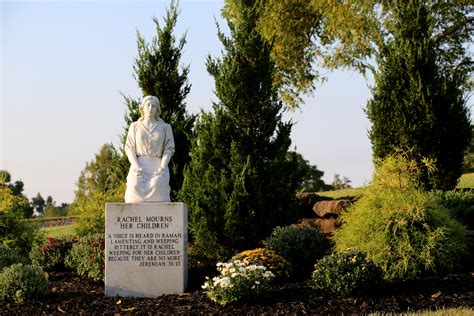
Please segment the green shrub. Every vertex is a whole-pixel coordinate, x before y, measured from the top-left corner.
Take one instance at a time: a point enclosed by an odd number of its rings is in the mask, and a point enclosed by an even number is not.
[[[337,251],[344,251],[348,249],[358,250],[367,254],[368,258],[384,271],[384,277],[388,279],[416,277],[425,272],[440,272],[451,271],[458,266],[466,252],[466,240],[464,227],[452,218],[448,210],[438,203],[432,195],[422,190],[418,181],[420,168],[416,163],[401,155],[387,157],[376,169],[372,185],[367,188],[364,195],[351,207],[342,216],[343,225],[334,233]]]
[[[249,299],[258,297],[265,293],[274,276],[272,272],[267,270],[265,266],[253,265],[247,262],[238,260],[227,263],[218,263],[217,268],[221,275],[214,277],[211,281],[207,276],[205,284],[201,287],[207,291],[207,296],[213,301],[219,304],[224,305],[230,302]]]
[[[10,212],[3,212],[0,208],[0,244],[4,244],[6,245],[19,255],[27,257],[33,244],[41,239],[41,235],[38,229],[38,225],[36,223],[25,220]]]
[[[47,276],[40,267],[28,265],[25,265],[18,263],[4,269],[0,274],[0,300],[4,300],[13,299],[18,301],[22,301],[27,298],[31,298],[40,296],[46,294],[48,290],[48,285]]]
[[[13,250],[8,247],[8,246],[0,244],[0,271],[1,271],[5,268],[17,263],[27,264],[27,262],[26,258],[19,255],[15,254]]]
[[[453,191],[438,191],[434,193],[434,194],[440,204],[446,207],[456,219],[466,226],[469,230],[474,230],[474,191],[461,192]]]
[[[100,235],[93,235],[80,238],[72,247],[69,253],[66,257],[65,262],[66,267],[73,269],[80,275],[89,277],[97,281],[104,279],[105,263],[104,258],[105,260],[104,252],[105,250],[104,237],[101,233]]]
[[[244,251],[232,257],[231,261],[240,261],[247,262],[252,265],[258,265],[265,266],[269,270],[273,272],[278,278],[284,278],[289,277],[291,270],[290,263],[285,259],[277,254],[275,251],[263,248],[258,248],[256,249]]]
[[[263,241],[265,248],[275,251],[276,253],[289,261],[293,267],[299,267],[293,271],[295,276],[304,276],[308,274],[312,271],[314,265],[328,250],[329,244],[324,234],[313,228],[305,228],[295,225],[289,225],[291,226],[280,227],[276,227],[268,238]]]
[[[76,240],[75,237],[71,238],[60,238],[48,237],[46,241],[36,244],[32,249],[29,255],[31,260],[32,264],[36,265],[40,267],[45,271],[60,271],[64,270],[65,266],[64,260],[71,249],[73,244]]]
[[[356,251],[335,253],[324,257],[315,265],[315,269],[312,275],[312,287],[318,291],[334,295],[343,296],[348,296],[354,294],[358,294],[375,286],[382,281],[382,271],[366,258],[365,254]]]
[[[116,188],[112,189],[107,192],[97,191],[90,192],[90,195],[77,197],[76,198],[69,208],[71,214],[77,215],[76,232],[79,237],[90,235],[105,234],[105,203],[119,202],[123,202],[123,198],[125,190],[126,184],[124,183]]]

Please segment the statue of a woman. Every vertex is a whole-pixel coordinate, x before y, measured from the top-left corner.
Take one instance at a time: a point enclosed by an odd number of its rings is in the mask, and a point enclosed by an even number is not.
[[[129,160],[131,165],[127,178],[127,183],[125,195],[125,203],[158,202],[170,202],[169,173],[168,164],[174,152],[175,146],[171,126],[163,121],[160,117],[161,111],[158,98],[154,96],[145,96],[139,106],[141,117],[130,125],[125,146],[125,151]]]

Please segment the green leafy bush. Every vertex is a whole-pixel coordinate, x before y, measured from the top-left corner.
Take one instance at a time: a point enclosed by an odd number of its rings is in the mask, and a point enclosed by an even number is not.
[[[4,269],[0,274],[0,300],[4,300],[13,299],[18,301],[22,301],[27,298],[31,298],[40,296],[46,294],[48,290],[48,286],[47,275],[40,267],[28,265],[25,265],[18,263]]]
[[[1,271],[5,268],[17,263],[27,264],[27,262],[26,258],[16,254],[13,250],[8,247],[8,246],[0,244],[0,271]]]
[[[27,221],[10,212],[3,212],[0,208],[0,244],[4,244],[11,248],[12,250],[20,255],[27,257],[34,243],[41,239],[37,224],[32,222]]]
[[[312,285],[315,290],[326,293],[341,296],[347,296],[360,293],[365,290],[372,288],[382,281],[382,271],[366,258],[365,254],[356,251],[335,253],[324,257],[315,265],[315,269],[312,275]]]
[[[273,272],[278,278],[284,278],[289,277],[291,270],[290,263],[285,259],[277,254],[275,251],[263,248],[258,248],[256,249],[244,251],[232,257],[231,261],[240,261],[247,262],[252,265],[258,265],[265,266],[269,270]]]
[[[265,293],[275,275],[264,266],[253,265],[247,262],[237,260],[227,263],[217,263],[217,269],[221,274],[210,280],[206,277],[207,280],[202,287],[207,292],[207,296],[213,301],[219,304],[224,305],[230,302],[258,297]]]
[[[289,261],[293,267],[298,267],[298,269],[293,272],[297,276],[304,276],[312,271],[314,264],[329,250],[329,244],[324,234],[313,228],[304,228],[297,225],[289,225],[291,226],[280,227],[276,227],[268,238],[263,241],[265,248],[275,251],[276,253]]]
[[[124,183],[106,192],[100,191],[96,191],[90,192],[90,194],[86,196],[77,197],[70,208],[72,213],[77,215],[78,221],[77,219],[76,230],[77,236],[81,237],[89,235],[104,234],[105,232],[105,203],[122,202],[126,184]]]
[[[73,269],[80,275],[89,277],[97,281],[104,279],[105,263],[104,248],[105,250],[104,237],[101,233],[100,235],[94,235],[88,236],[78,239],[77,243],[75,243],[69,253],[66,257],[65,262],[66,267]]]
[[[64,260],[71,249],[76,239],[75,237],[71,238],[60,238],[48,237],[46,241],[36,244],[32,249],[29,256],[31,260],[32,264],[36,265],[40,267],[46,271],[60,271],[64,270],[65,266]]]
[[[469,230],[474,230],[474,191],[461,192],[453,191],[436,191],[434,194],[440,204],[446,207],[456,219],[466,226]]]
[[[421,189],[419,180],[421,167],[404,155],[397,155],[388,157],[380,163],[375,172],[372,185],[367,188],[363,196],[351,207],[342,216],[343,225],[335,232],[334,237],[337,250],[342,251],[349,249],[358,250],[367,254],[368,258],[384,271],[385,279],[402,278],[412,278],[426,272],[438,272],[451,271],[458,266],[466,252],[466,239],[464,227],[452,218],[449,211],[437,202],[433,195]]]

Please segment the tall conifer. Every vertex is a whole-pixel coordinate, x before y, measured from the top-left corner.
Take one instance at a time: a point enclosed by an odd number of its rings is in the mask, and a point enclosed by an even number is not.
[[[387,26],[393,35],[381,48],[377,59],[378,71],[375,76],[375,86],[373,90],[373,98],[368,102],[367,109],[368,118],[372,123],[372,128],[369,134],[375,158],[382,158],[400,149],[409,151],[414,159],[420,161],[425,158],[434,160],[436,169],[432,174],[425,173],[424,186],[429,189],[451,189],[455,187],[462,170],[464,153],[470,141],[471,131],[466,100],[463,95],[463,86],[466,79],[466,71],[458,71],[450,65],[437,48],[436,37],[436,21],[427,1],[413,0],[407,2],[396,2],[391,5],[392,23]]]
[[[291,163],[286,157],[290,143],[291,122],[282,122],[282,104],[272,83],[276,68],[269,57],[270,49],[255,29],[260,7],[259,2],[236,0],[239,11],[239,19],[228,22],[231,34],[228,38],[218,29],[218,36],[224,47],[223,57],[214,59],[209,57],[207,63],[208,72],[214,77],[217,102],[213,104],[213,112],[203,112],[196,125],[195,132],[196,136],[191,151],[191,160],[185,172],[185,178],[180,196],[191,208],[190,225],[193,241],[193,248],[197,253],[212,258],[222,258],[230,255],[233,251],[256,246],[261,239],[269,235],[272,228],[276,226],[289,223],[295,215],[292,208],[295,190],[299,180],[293,171]]]
[[[157,19],[153,18],[156,28],[156,36],[152,39],[151,43],[147,43],[145,39],[141,34],[137,33],[138,56],[134,64],[134,75],[139,85],[143,95],[153,95],[159,97],[163,120],[172,126],[175,143],[175,153],[170,163],[170,176],[171,198],[175,201],[177,193],[182,186],[184,166],[189,162],[190,139],[195,119],[195,116],[187,114],[185,99],[190,91],[191,86],[188,80],[189,66],[179,67],[183,49],[186,42],[186,35],[181,36],[177,44],[173,33],[179,13],[177,5],[172,1],[168,10],[162,27]],[[124,143],[129,125],[139,118],[138,106],[140,101],[129,97],[124,97],[127,108],[127,112],[124,117],[126,126],[122,139]],[[124,180],[128,171],[129,162],[123,154],[120,172]]]

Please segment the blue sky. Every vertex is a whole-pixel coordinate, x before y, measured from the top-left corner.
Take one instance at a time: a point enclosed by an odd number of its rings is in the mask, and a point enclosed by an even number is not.
[[[123,116],[125,109],[121,93],[140,98],[140,91],[133,75],[132,64],[137,55],[136,38],[137,29],[149,42],[156,33],[152,17],[156,16],[161,21],[169,1],[4,1],[0,2],[1,20],[1,46],[0,169],[7,169],[15,180],[21,179],[25,185],[25,193],[30,198],[39,192],[45,197],[50,194],[57,202],[72,202],[77,179],[86,162],[91,160],[104,143],[117,143],[124,126]],[[325,173],[324,180],[331,183],[335,173],[348,177],[356,187],[369,181],[372,173],[371,151],[367,133],[370,126],[363,111],[370,92],[365,79],[355,72],[338,71],[328,74],[328,81],[318,88],[314,96],[305,97],[305,104],[298,110],[286,113],[284,117],[295,122],[292,134],[293,145],[304,157]],[[186,101],[189,112],[198,113],[201,109],[210,110],[212,100],[216,101],[213,79],[207,73],[205,65],[206,55],[220,56],[221,46],[217,38],[214,17],[225,28],[220,13],[224,1],[180,1],[181,12],[175,32],[178,37],[187,31],[187,42],[181,63],[190,64],[189,82],[193,85]]]

